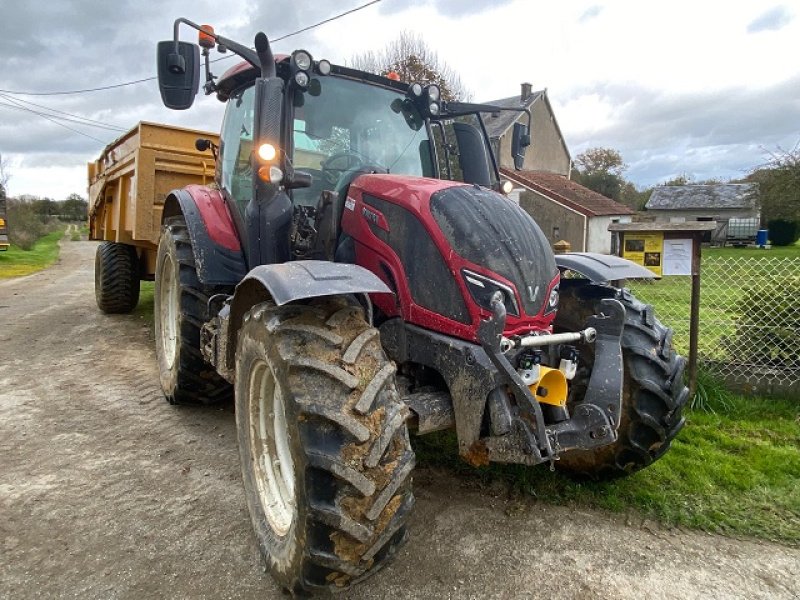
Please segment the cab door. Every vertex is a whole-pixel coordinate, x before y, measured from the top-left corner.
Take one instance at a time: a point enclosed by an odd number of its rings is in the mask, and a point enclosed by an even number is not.
[[[216,179],[224,198],[230,209],[249,265],[253,264],[253,258],[250,254],[245,216],[246,207],[253,198],[255,185],[251,159],[254,141],[255,88],[251,85],[234,92],[228,101],[220,138],[219,159],[217,163]]]

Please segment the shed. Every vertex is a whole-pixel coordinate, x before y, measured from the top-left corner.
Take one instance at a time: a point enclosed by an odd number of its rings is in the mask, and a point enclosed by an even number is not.
[[[718,225],[715,231],[709,232],[704,241],[715,243],[723,243],[727,240],[739,240],[754,238],[760,224],[759,195],[758,183],[727,183],[723,184],[668,185],[656,187],[645,206],[648,214],[654,216],[657,222],[670,222],[675,223],[697,221],[716,221]]]

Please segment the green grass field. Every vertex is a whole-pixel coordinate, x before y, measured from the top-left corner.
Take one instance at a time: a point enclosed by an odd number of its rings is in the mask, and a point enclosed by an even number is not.
[[[800,276],[800,244],[789,247],[766,250],[746,248],[704,248],[702,257],[700,322],[701,326],[700,353],[704,358],[719,359],[727,358],[726,340],[735,334],[737,321],[741,314],[740,302],[749,288],[768,290],[773,277]],[[639,299],[653,305],[659,319],[675,331],[674,343],[677,350],[685,355],[688,351],[691,280],[690,276],[671,276],[653,281],[630,281],[626,284]]]
[[[793,245],[782,247],[773,246],[769,249],[751,248],[747,247],[741,248],[732,247],[716,248],[703,248],[703,255],[707,257],[773,257],[777,258],[792,257],[800,258],[800,240]]]
[[[153,296],[154,292],[154,282],[150,281],[142,281],[140,291],[139,301],[133,312],[133,314],[145,320],[149,323],[152,331],[153,326],[154,312]]]
[[[64,236],[63,228],[59,229],[39,239],[31,250],[25,251],[13,245],[6,252],[0,252],[0,279],[23,276],[39,271],[51,265],[58,258],[59,250],[58,242]]]

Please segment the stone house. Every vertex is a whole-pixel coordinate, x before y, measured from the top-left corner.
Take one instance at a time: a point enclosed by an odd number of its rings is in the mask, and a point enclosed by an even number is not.
[[[512,125],[518,121],[527,124],[527,116],[506,111],[497,114],[482,114],[493,151],[498,160],[502,176],[510,180],[517,186],[512,196],[537,222],[552,243],[563,239],[570,243],[572,251],[583,251],[609,253],[613,251],[613,237],[608,230],[608,224],[630,222],[634,211],[569,179],[571,168],[571,157],[547,95],[547,90],[532,91],[530,83],[522,83],[520,95],[488,102],[501,107],[527,107],[531,112],[531,145],[526,149],[524,171],[515,171],[511,154]]]

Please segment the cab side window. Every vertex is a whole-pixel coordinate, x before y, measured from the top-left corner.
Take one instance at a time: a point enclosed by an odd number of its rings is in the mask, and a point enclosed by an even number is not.
[[[253,182],[250,158],[253,147],[254,113],[254,86],[236,92],[229,100],[223,124],[220,143],[221,185],[242,212],[252,197],[253,189]]]

